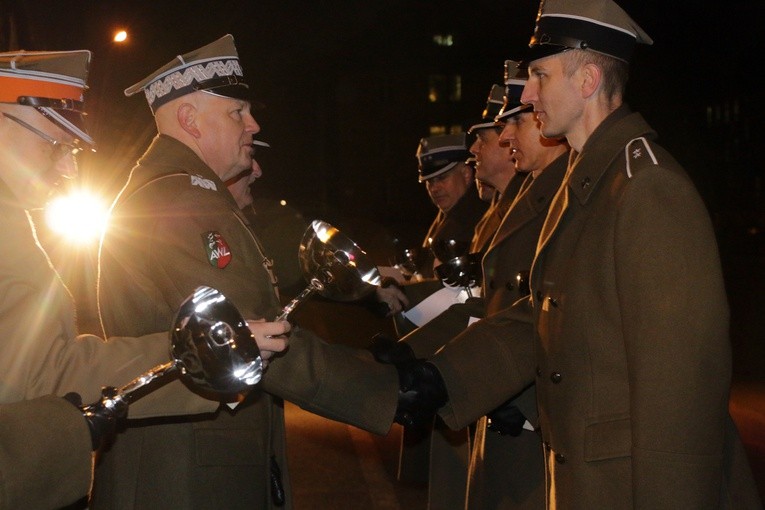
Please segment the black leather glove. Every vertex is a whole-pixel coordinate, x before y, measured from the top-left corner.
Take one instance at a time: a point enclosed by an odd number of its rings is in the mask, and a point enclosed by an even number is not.
[[[371,343],[369,349],[378,363],[393,364],[415,361],[415,356],[411,346],[407,343],[394,340],[381,332],[372,337]]]
[[[128,404],[121,398],[117,397],[117,390],[113,387],[103,387],[101,400],[83,407],[80,395],[76,393],[69,393],[63,397],[81,410],[90,430],[92,442],[92,450],[96,451],[110,443],[116,434],[117,426],[125,420],[127,416]]]
[[[398,404],[395,415],[394,421],[402,425],[410,427],[423,426],[431,422],[437,410],[444,406],[448,400],[448,395],[442,377],[435,366],[424,360],[414,360],[396,364],[399,378],[399,385]]]
[[[487,415],[488,419],[488,429],[503,435],[509,435],[515,437],[521,434],[526,418],[516,406],[510,404],[509,400]]]

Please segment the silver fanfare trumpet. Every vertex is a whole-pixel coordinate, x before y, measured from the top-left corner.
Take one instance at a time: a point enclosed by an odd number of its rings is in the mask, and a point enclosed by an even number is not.
[[[299,249],[299,260],[302,271],[308,285],[302,292],[283,308],[282,312],[275,320],[287,320],[288,316],[305,300],[315,292],[327,298],[339,301],[351,301],[359,299],[372,291],[381,284],[381,277],[377,268],[362,249],[351,240],[330,224],[320,220],[314,220],[304,234]]]
[[[112,401],[111,405],[129,404],[144,394],[139,391],[154,381],[178,372],[199,389],[221,395],[230,395],[250,389],[260,381],[264,369],[258,346],[245,321],[236,307],[219,291],[210,287],[200,286],[181,305],[175,317],[170,331],[171,349],[171,360],[148,371],[124,386],[112,391],[103,397]]]

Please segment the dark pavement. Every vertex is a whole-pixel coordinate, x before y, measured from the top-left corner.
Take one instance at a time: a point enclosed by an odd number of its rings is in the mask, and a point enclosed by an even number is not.
[[[401,428],[395,425],[387,436],[378,436],[353,427],[322,418],[304,411],[288,403],[285,408],[287,427],[287,442],[295,509],[374,510],[425,509],[427,500],[426,485],[397,482],[396,476]]]
[[[402,428],[395,424],[386,436],[380,436],[306,412],[291,404],[285,403],[288,453],[295,510],[317,509],[348,510],[366,509],[371,510],[426,509],[428,488],[423,484],[405,483],[397,481],[398,459]],[[367,346],[372,336],[381,331],[395,336],[391,320],[382,318],[364,307],[355,304],[333,303],[314,297],[300,306],[294,314],[291,320],[315,332],[328,341],[362,348]]]
[[[743,441],[749,457],[751,467],[760,491],[761,498],[765,501],[765,382],[734,383],[731,391],[730,410]]]

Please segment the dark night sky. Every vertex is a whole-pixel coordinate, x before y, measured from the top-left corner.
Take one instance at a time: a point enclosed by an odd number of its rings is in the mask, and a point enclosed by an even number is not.
[[[226,33],[234,34],[247,78],[267,108],[256,115],[273,150],[262,158],[265,174],[255,187],[257,196],[289,199],[310,208],[348,208],[344,214],[360,214],[397,224],[412,223],[414,231],[429,223],[434,211],[416,177],[415,148],[420,137],[427,135],[427,104],[411,111],[427,90],[421,81],[437,63],[426,49],[434,33],[455,33],[457,44],[449,60],[462,72],[465,111],[481,113],[490,84],[501,80],[501,65],[528,42],[538,5],[535,0],[493,1],[483,0],[405,1],[334,0],[330,2],[276,1],[152,1],[35,0],[16,3],[27,30],[23,35],[25,49],[93,49],[89,99],[91,130],[100,144],[97,177],[119,182],[155,131],[148,109],[140,97],[124,98],[122,90],[177,55],[205,44]],[[763,142],[753,126],[763,112],[762,78],[752,62],[762,55],[761,31],[754,24],[765,15],[765,3],[760,0],[731,0],[701,3],[631,0],[620,3],[654,39],[654,46],[638,48],[627,99],[659,131],[662,141],[687,166],[711,207],[725,207],[726,194],[722,191],[718,167],[724,164],[761,176],[762,169],[749,169],[750,160],[721,154],[731,150],[753,153]],[[738,98],[742,120],[723,133],[705,127],[705,108]],[[120,47],[109,41],[114,27],[125,26],[131,34],[130,43]],[[453,122],[469,126],[476,118],[456,118]],[[418,203],[418,208],[406,208],[403,204]],[[388,95],[388,101],[369,100]],[[389,212],[401,207],[401,215]]]

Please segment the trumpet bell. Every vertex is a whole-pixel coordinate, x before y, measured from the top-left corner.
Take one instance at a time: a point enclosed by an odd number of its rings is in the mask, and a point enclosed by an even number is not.
[[[249,389],[260,381],[263,370],[262,360],[258,346],[240,312],[223,294],[212,288],[203,286],[198,288],[181,304],[171,329],[171,355],[180,370],[198,388],[220,394],[232,394],[241,392]]]
[[[381,277],[376,265],[372,263],[365,251],[337,229],[328,223],[321,220],[314,220],[304,234],[299,249],[299,260],[302,272],[309,283],[319,284],[316,292],[327,298],[338,301],[352,301],[362,298],[381,284]]]

